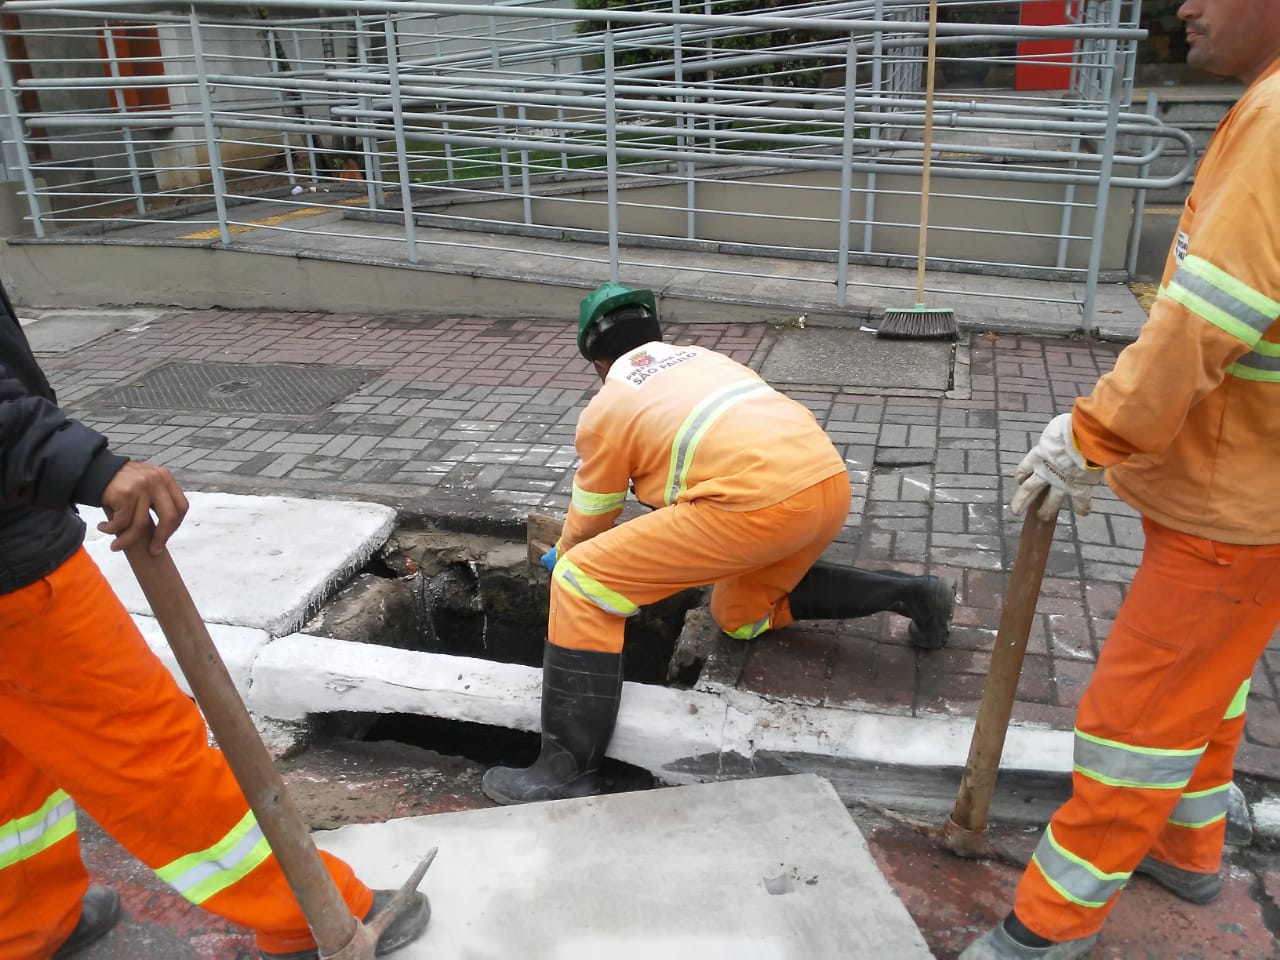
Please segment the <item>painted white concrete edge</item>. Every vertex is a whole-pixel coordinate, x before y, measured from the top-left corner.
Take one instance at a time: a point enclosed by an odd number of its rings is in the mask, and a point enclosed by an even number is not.
[[[299,630],[306,618],[334,589],[367,563],[393,531],[397,516],[394,508],[374,503],[188,492],[191,509],[168,547],[204,621],[263,630],[275,637]],[[150,616],[151,610],[122,554],[109,550],[110,538],[95,529],[106,516],[99,510],[86,508],[83,515],[88,527],[84,545],[130,614]]]
[[[786,752],[914,766],[963,766],[974,723],[958,718],[911,718],[802,705],[767,699],[737,690],[712,692],[627,683],[609,754],[660,774],[669,782],[691,782],[702,778],[667,769],[682,759],[725,753],[750,758],[760,751]],[[380,647],[295,633],[266,644],[253,663],[247,706],[257,715],[287,721],[301,721],[307,714],[334,711],[419,714],[533,731],[540,727],[541,668],[461,657]],[[1040,727],[1013,726],[1007,737],[1002,767],[1063,773],[1071,769],[1072,734]]]
[[[1268,797],[1251,806],[1251,815],[1255,834],[1259,835],[1273,841],[1280,840],[1280,797]]]
[[[265,631],[223,624],[211,623],[207,625],[211,637],[237,689],[243,698],[247,696],[251,681],[252,666],[259,653],[272,639]],[[174,677],[179,686],[188,696],[192,696],[190,685],[178,665],[175,657],[158,623],[154,618],[134,614],[132,618],[149,646]]]
[[[411,714],[531,731],[540,729],[541,668],[472,658],[405,650],[300,634],[273,639],[264,632],[212,623],[209,630],[249,711],[277,755],[288,751],[291,737],[310,714],[338,711]],[[749,760],[760,752],[805,754],[838,760],[928,768],[964,766],[974,725],[972,721],[950,717],[908,717],[784,702],[717,685],[685,690],[627,682],[617,722],[608,755],[651,771],[667,784],[688,784],[714,779],[714,774],[679,769],[681,760],[736,754]],[[1000,765],[1002,770],[1066,774],[1072,770],[1073,733],[1014,722],[1008,731]],[[1280,841],[1280,798],[1267,798],[1249,807],[1255,834]],[[145,637],[185,691],[191,693],[154,619],[134,616]]]

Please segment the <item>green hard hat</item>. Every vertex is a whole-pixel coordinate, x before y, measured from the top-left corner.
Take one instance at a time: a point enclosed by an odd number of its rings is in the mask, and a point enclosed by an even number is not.
[[[621,307],[632,304],[644,304],[656,317],[656,301],[652,291],[644,288],[634,289],[619,283],[608,282],[599,286],[580,302],[577,343],[580,353],[588,360],[592,359],[587,352],[586,345],[588,333],[600,318]]]

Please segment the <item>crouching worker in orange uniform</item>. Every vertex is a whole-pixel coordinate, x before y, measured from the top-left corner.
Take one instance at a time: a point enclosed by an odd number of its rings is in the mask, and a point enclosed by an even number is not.
[[[751,369],[706,348],[663,344],[653,292],[609,282],[582,300],[577,346],[604,382],[579,419],[575,442],[581,462],[574,479],[571,506],[558,544],[542,561],[553,570],[543,684],[541,756],[530,769],[492,768],[483,777],[483,791],[499,804],[582,796],[599,792],[597,773],[613,730],[621,694],[624,620],[643,607],[688,588],[714,584],[710,611],[725,633],[744,640],[799,619],[853,618],[888,610],[909,617],[912,641],[926,649],[944,645],[954,602],[952,585],[940,578],[815,564],[846,523],[851,495],[845,462],[807,408],[772,389]],[[652,512],[615,526],[629,487]]]
[[[112,549],[123,549],[149,536],[152,552],[159,551],[187,513],[187,500],[168,471],[113,454],[105,438],[61,412],[4,293],[0,288],[0,672],[0,960],[63,960],[107,933],[119,915],[119,898],[111,887],[91,885],[80,855],[75,823],[77,806],[191,902],[256,931],[262,958],[316,959],[317,947],[293,895],[220,751],[209,746],[203,718],[155,656],[82,546],[84,527],[72,504],[102,505],[112,517],[98,529],[115,536]],[[370,891],[342,860],[322,854],[353,916],[365,917],[385,904],[393,892]],[[423,896],[383,934],[377,953],[389,952],[419,936],[428,923],[429,905]]]
[[[1280,623],[1280,514],[1273,501],[1280,464],[1280,168],[1274,159],[1280,139],[1280,4],[1275,0],[1185,0],[1178,13],[1188,24],[1189,64],[1246,83],[1244,95],[1223,120],[1202,158],[1149,320],[1090,394],[1050,422],[1015,474],[1020,486],[1011,507],[1021,513],[1047,487],[1042,516],[1051,516],[1067,496],[1078,514],[1088,513],[1092,487],[1102,479],[1143,515],[1144,554],[1079,706],[1076,723],[1072,796],[1053,816],[1017,889],[1013,912],[961,955],[961,960],[1073,960],[1088,955],[1121,890],[1136,871],[1190,903],[1205,904],[1218,897],[1228,798],[1252,671]]]

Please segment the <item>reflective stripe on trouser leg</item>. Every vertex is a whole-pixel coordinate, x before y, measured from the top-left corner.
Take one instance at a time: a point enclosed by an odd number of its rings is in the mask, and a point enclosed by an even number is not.
[[[82,898],[90,879],[81,861],[74,804],[65,792],[57,788],[11,744],[0,738],[0,919],[0,960],[21,960],[48,955],[67,938],[78,920]],[[0,625],[5,618],[0,609]],[[6,599],[0,595],[0,608]]]
[[[1225,835],[1229,791],[1234,774],[1234,757],[1245,722],[1245,704],[1250,684],[1247,680],[1241,687],[1211,739],[1190,781],[1150,851],[1157,859],[1183,869],[1204,873],[1217,872],[1220,868]]]
[[[12,741],[111,835],[151,868],[168,872],[185,886],[183,892],[205,908],[258,932],[258,945],[272,953],[309,949],[315,943],[274,857],[262,858],[247,805],[220,751],[210,747],[203,718],[151,651],[87,554],[81,551],[41,583],[47,600],[17,624],[4,618],[8,596],[0,597],[0,635],[5,636],[5,656],[0,659],[0,735]],[[363,917],[373,896],[344,863],[325,858],[352,913]]]
[[[1118,887],[1161,835],[1181,802],[1185,811],[1203,800],[1197,793],[1220,784],[1215,743],[1235,739],[1226,713],[1280,621],[1280,546],[1248,547],[1214,544],[1146,522],[1145,554],[1079,707],[1072,797],[1055,813],[1034,861],[1021,878],[1014,907],[1019,919],[1034,932],[1056,942],[1097,933],[1114,902]]]
[[[785,613],[781,600],[836,535],[847,517],[849,497],[847,476],[840,473],[781,503],[756,511],[729,512],[700,501],[678,503],[632,519],[572,548],[559,562],[552,582],[548,631],[549,642],[562,647],[617,652],[622,649],[624,618],[635,610],[686,589],[713,583],[712,610],[721,627],[731,630]]]
[[[34,812],[0,822],[0,869],[11,867],[36,855],[76,832],[76,819],[74,803],[64,791],[55,790]]]

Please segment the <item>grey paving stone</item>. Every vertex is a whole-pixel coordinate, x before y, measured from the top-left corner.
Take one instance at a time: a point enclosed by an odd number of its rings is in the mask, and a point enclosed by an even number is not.
[[[1129,565],[1136,568],[1141,559],[1141,551],[1100,545],[1085,542],[1080,545],[1081,556],[1087,561],[1101,561],[1107,563],[1119,565]]]

